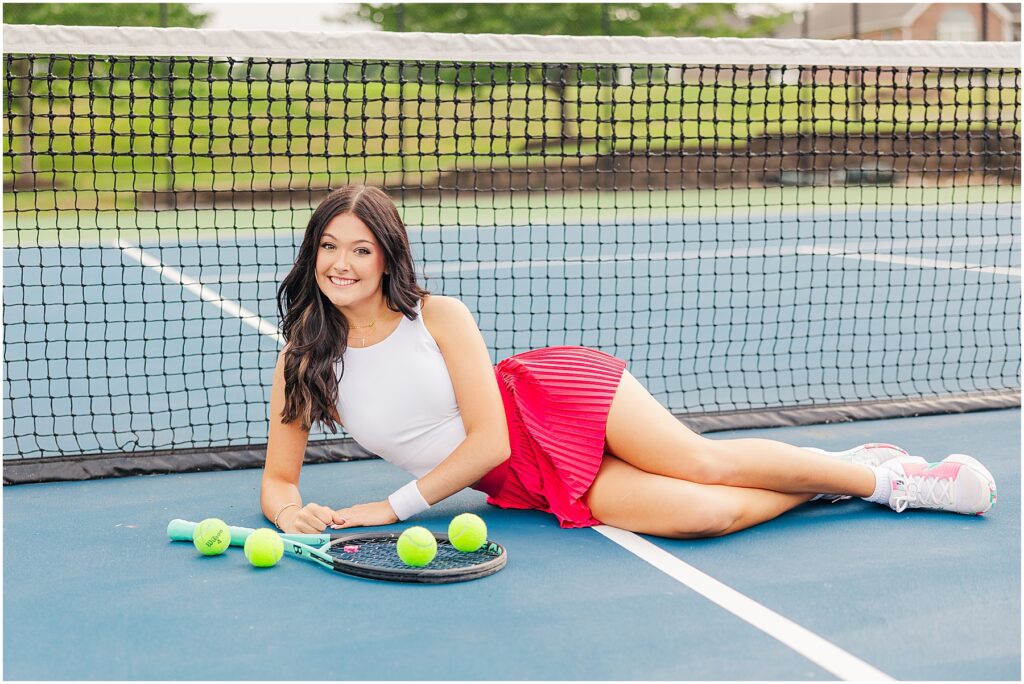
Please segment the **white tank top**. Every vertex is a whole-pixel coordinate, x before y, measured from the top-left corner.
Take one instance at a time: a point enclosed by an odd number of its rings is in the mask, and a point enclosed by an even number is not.
[[[446,364],[439,348],[424,324],[420,304],[416,304],[417,319],[412,321],[403,316],[396,329],[383,341],[364,348],[349,347],[344,354],[344,372],[339,381],[337,408],[344,427],[359,445],[419,478],[426,474],[453,452],[467,436]],[[336,368],[336,377],[343,372],[340,361]]]

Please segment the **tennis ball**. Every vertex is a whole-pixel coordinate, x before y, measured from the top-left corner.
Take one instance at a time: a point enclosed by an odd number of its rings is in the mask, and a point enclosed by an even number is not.
[[[400,535],[397,544],[397,552],[400,559],[407,565],[414,567],[423,567],[430,563],[437,553],[437,543],[435,537],[425,527],[410,527]]]
[[[453,546],[461,552],[475,552],[483,545],[487,538],[487,529],[483,520],[477,515],[470,513],[464,513],[453,518],[448,529],[449,538]]]
[[[282,539],[275,531],[268,528],[262,528],[256,530],[247,537],[244,546],[244,554],[252,565],[258,567],[270,567],[276,564],[284,554],[284,547]]]
[[[223,521],[216,518],[209,518],[200,522],[196,527],[193,533],[193,542],[196,548],[204,555],[212,556],[221,554],[229,547],[231,536],[229,526]]]

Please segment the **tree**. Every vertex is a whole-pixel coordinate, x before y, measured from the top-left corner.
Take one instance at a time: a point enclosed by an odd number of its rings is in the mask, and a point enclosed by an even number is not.
[[[697,3],[688,4],[640,3],[605,4],[595,3],[429,3],[360,4],[356,15],[386,31],[415,31],[453,33],[502,33],[553,35],[672,36],[735,36],[744,37],[769,35],[773,29],[788,18],[788,14],[755,15],[748,13],[741,17],[735,3]],[[549,66],[546,76],[549,88],[555,92],[561,107],[561,139],[556,141],[540,140],[542,146],[580,137],[573,129],[565,89],[570,80],[571,65]],[[331,21],[345,21],[347,17],[339,16]]]
[[[578,3],[445,3],[429,4],[419,3],[359,4],[358,16],[387,31],[417,31],[463,33],[500,33],[560,35],[723,36],[753,36],[766,35],[789,15],[739,16],[736,3],[698,3],[687,4],[640,3],[620,4]]]
[[[85,26],[169,26],[198,28],[205,22],[207,15],[191,11],[186,3],[5,3],[3,7],[3,21],[8,24],[31,24]]]
[[[74,26],[172,26],[199,28],[205,21],[207,15],[193,12],[183,3],[5,3],[3,7],[3,23],[14,24],[65,25]],[[31,128],[30,81],[30,62],[26,59],[9,58],[6,63],[6,73],[9,89],[8,100],[16,143],[8,153],[12,155],[10,168],[14,185],[34,187],[42,182],[35,174],[35,150],[27,143],[31,138],[28,132]],[[167,67],[161,62],[156,69],[166,79]],[[71,68],[64,64],[56,65],[51,63],[51,69]]]

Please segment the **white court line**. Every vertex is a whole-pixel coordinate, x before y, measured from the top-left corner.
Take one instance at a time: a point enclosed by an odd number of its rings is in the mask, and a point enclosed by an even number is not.
[[[431,261],[423,270],[425,276],[438,276],[480,273],[504,269],[545,268],[590,263],[678,261],[792,256],[805,255],[828,256],[948,270],[964,270],[1020,277],[1020,269],[984,266],[977,264],[862,252],[848,252],[841,244],[829,247],[790,246],[745,248],[725,251],[718,247],[680,251],[654,252],[647,254],[609,254],[569,257],[557,259],[506,260],[502,261],[441,263]],[[871,239],[858,247],[905,249],[927,246],[937,249],[959,246],[989,247],[1016,246],[1015,236],[984,238],[942,238],[929,241],[916,239],[894,240]]]
[[[599,219],[556,222],[524,219],[499,225],[488,224],[474,225],[466,224],[457,226],[428,224],[408,228],[410,234],[473,231],[491,233],[500,230],[514,230],[528,228],[538,231],[555,229],[564,230],[567,226],[612,227],[679,226],[688,223],[697,225],[707,222],[717,224],[760,225],[797,221],[892,222],[1020,219],[1019,204],[1011,202],[995,202],[986,204],[888,205],[850,204],[827,208],[815,207],[784,207],[777,213],[766,215],[755,211],[765,207],[743,206],[719,206],[703,205],[680,208],[656,207],[648,209],[626,209],[621,211],[641,214],[640,218],[624,222],[606,222]],[[528,215],[547,210],[538,207],[523,207],[511,209]],[[600,207],[582,207],[584,212],[600,212]],[[504,206],[493,211],[509,211]]]
[[[558,259],[545,259],[459,263],[453,264],[449,262],[426,267],[425,274],[442,276],[450,272],[459,273],[469,273],[506,268],[543,267],[562,266],[574,264],[612,262],[649,262],[724,259],[763,257],[797,256],[798,252],[797,248],[757,248],[729,251],[724,251],[714,248],[707,249],[641,254],[633,253],[570,257]]]
[[[890,255],[865,253],[861,254],[849,254],[840,249],[820,248],[799,248],[800,253],[835,257],[858,261],[869,261],[946,270],[963,270],[1016,277],[1020,277],[1020,268],[1013,268],[985,266],[965,262],[949,261]]]
[[[243,323],[276,340],[281,346],[285,343],[277,328],[256,314],[229,300],[224,299],[214,290],[203,285],[197,280],[186,275],[174,268],[163,264],[156,258],[146,253],[141,249],[119,239],[115,246],[132,259],[145,266],[154,270],[161,276],[180,284],[184,289],[220,308],[227,313],[240,319]]]
[[[830,247],[780,247],[736,249],[727,251],[714,247],[702,249],[643,254],[610,254],[552,259],[543,259],[470,262],[461,261],[457,263],[426,261],[420,274],[427,277],[439,277],[469,274],[477,274],[504,269],[547,268],[588,263],[615,262],[652,262],[798,256],[799,255],[831,256],[848,259],[948,270],[963,270],[1016,277],[1020,277],[1020,268],[985,266],[963,262],[881,254],[867,251],[849,252],[840,245]],[[866,239],[858,241],[858,248],[864,250],[929,248],[940,249],[964,246],[985,247],[1016,246],[1016,236],[973,238],[907,239]],[[280,278],[280,272],[272,273],[243,273],[219,276],[205,281],[195,280],[196,284],[239,282],[277,282]]]
[[[213,278],[203,279],[196,281],[203,285],[215,284],[220,285],[227,283],[245,283],[268,282],[279,283],[287,272],[267,272],[265,271],[252,273],[248,272],[239,273],[234,275],[219,275]]]
[[[633,533],[606,525],[598,525],[593,529],[699,594],[790,648],[842,680],[894,680],[890,676],[826,640],[700,571],[652,543]]]

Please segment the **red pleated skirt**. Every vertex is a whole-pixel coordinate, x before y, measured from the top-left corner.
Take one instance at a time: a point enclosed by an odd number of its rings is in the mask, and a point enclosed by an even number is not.
[[[488,503],[502,508],[542,510],[555,515],[563,528],[586,527],[599,524],[582,498],[595,479],[605,451],[605,436],[608,412],[626,366],[625,362],[601,351],[576,346],[558,346],[539,349],[515,355],[498,363],[495,371],[504,404],[511,448],[510,458],[486,475],[476,487],[488,494]]]

